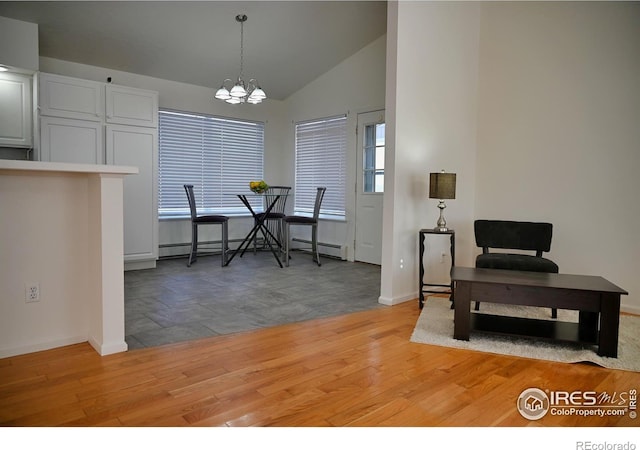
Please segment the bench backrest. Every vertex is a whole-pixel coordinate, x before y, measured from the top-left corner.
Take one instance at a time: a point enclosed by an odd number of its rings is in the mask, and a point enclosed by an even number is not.
[[[474,225],[475,237],[477,246],[483,248],[483,253],[487,253],[489,248],[515,249],[522,250],[535,250],[538,257],[542,256],[542,252],[550,252],[553,225],[549,223],[535,222],[507,221],[503,220],[475,220]]]

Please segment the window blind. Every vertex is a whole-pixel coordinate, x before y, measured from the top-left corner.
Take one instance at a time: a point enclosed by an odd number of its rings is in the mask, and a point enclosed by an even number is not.
[[[346,115],[297,123],[295,127],[295,150],[296,154],[295,171],[295,202],[294,206],[296,213],[307,214],[312,214],[316,195],[317,187],[323,186],[327,188],[321,208],[321,214],[339,217],[345,217],[346,154],[347,138]]]
[[[183,184],[193,184],[199,213],[216,214],[247,214],[247,209],[234,194],[248,192],[248,181],[263,179],[264,131],[264,123],[222,118],[184,112],[161,110],[159,114],[159,188],[158,197],[160,218],[189,216],[189,207]],[[261,198],[250,199],[253,210],[262,210]]]

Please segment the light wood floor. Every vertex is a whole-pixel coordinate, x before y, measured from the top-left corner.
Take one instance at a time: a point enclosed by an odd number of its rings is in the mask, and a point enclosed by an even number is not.
[[[548,414],[539,421],[531,422],[521,417],[516,408],[516,399],[525,388],[536,387],[545,390],[627,392],[640,386],[640,373],[609,370],[586,364],[560,364],[410,343],[409,339],[419,314],[416,301],[401,305],[238,334],[216,337],[100,357],[87,343],[0,360],[0,425],[7,426],[576,426],[637,426],[640,420],[623,417],[559,417]]]

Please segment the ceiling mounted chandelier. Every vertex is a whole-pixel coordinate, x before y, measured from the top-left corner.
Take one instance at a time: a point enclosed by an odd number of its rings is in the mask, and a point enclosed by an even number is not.
[[[226,102],[232,104],[248,103],[255,104],[261,103],[267,96],[255,79],[251,79],[246,83],[243,78],[243,53],[244,49],[243,40],[243,33],[244,23],[247,19],[247,15],[240,14],[234,19],[241,24],[240,68],[240,72],[235,84],[229,89],[225,84],[231,85],[234,81],[228,78],[223,81],[221,87],[216,91],[215,98]]]

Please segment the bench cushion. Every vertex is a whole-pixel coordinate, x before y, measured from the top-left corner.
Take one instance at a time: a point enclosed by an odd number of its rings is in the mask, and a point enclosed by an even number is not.
[[[557,264],[552,261],[545,258],[528,255],[504,253],[487,253],[478,255],[476,259],[476,267],[481,268],[512,270],[537,272],[558,273],[559,269]]]

